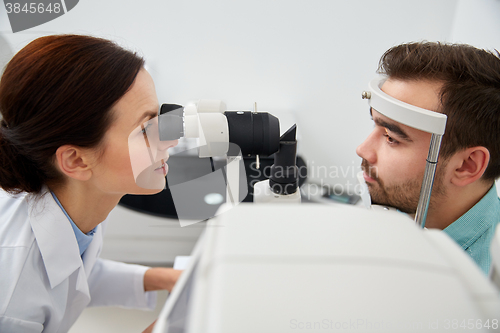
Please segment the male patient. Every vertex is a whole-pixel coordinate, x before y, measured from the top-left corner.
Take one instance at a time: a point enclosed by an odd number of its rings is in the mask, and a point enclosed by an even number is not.
[[[410,43],[391,48],[381,58],[378,72],[389,77],[381,89],[387,94],[401,101],[426,109],[443,113],[448,117],[425,226],[443,230],[467,252],[486,274],[489,270],[491,261],[489,247],[496,227],[500,220],[500,203],[494,181],[500,176],[500,58],[497,54],[465,45],[456,45],[437,43]],[[371,115],[375,124],[374,130],[357,149],[357,153],[362,159],[362,166],[373,203],[393,206],[406,213],[414,215],[418,203],[431,134],[403,125],[384,116],[375,109],[370,109]]]

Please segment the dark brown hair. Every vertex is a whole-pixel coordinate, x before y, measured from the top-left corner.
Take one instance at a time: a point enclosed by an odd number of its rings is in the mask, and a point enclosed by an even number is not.
[[[459,151],[470,147],[479,146],[486,147],[490,153],[490,161],[482,179],[492,181],[500,176],[500,61],[499,54],[462,44],[452,44],[425,42],[399,45],[388,50],[380,60],[378,72],[387,75],[391,78],[402,80],[434,80],[443,82],[441,93],[441,112],[448,116],[446,130],[443,140],[440,154],[442,158],[447,158]]]
[[[120,47],[109,40],[81,35],[56,35],[36,39],[17,53],[7,65],[0,81],[0,111],[3,117],[0,128],[0,187],[11,193],[27,192],[38,193],[44,184],[62,182],[62,176],[54,164],[55,151],[61,146],[67,144],[90,148],[98,146],[102,139],[112,120],[111,108],[129,89],[137,74],[144,64],[144,60],[135,54]]]

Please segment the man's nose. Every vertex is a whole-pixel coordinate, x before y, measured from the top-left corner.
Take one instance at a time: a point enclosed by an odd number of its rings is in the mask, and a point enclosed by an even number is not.
[[[374,135],[375,135],[374,130],[356,149],[356,151],[357,155],[366,160],[371,164],[375,164],[377,159],[375,138]]]

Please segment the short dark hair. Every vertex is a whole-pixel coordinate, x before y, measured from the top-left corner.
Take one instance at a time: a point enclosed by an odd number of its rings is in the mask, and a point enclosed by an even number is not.
[[[402,80],[432,80],[444,82],[440,93],[441,103],[441,112],[448,116],[446,130],[443,140],[440,154],[445,159],[460,150],[475,146],[484,146],[490,151],[490,161],[482,179],[492,181],[500,176],[500,60],[498,51],[494,52],[476,48],[472,46],[463,44],[451,44],[435,42],[419,42],[399,45],[390,49],[381,57],[378,72],[387,75],[391,78]]]
[[[62,182],[63,177],[54,164],[55,151],[61,146],[67,144],[88,148],[98,147],[112,120],[112,106],[128,91],[145,62],[142,58],[106,39],[80,35],[55,35],[35,39],[16,54],[7,65],[0,81],[0,111],[3,117],[0,128],[0,187],[11,193],[29,192],[38,194],[44,185]]]

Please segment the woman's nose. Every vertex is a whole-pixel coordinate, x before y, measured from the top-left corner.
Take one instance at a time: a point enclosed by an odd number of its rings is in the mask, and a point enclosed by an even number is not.
[[[178,142],[178,140],[170,140],[168,141],[160,141],[158,145],[158,150],[166,150],[173,147],[177,146]]]

